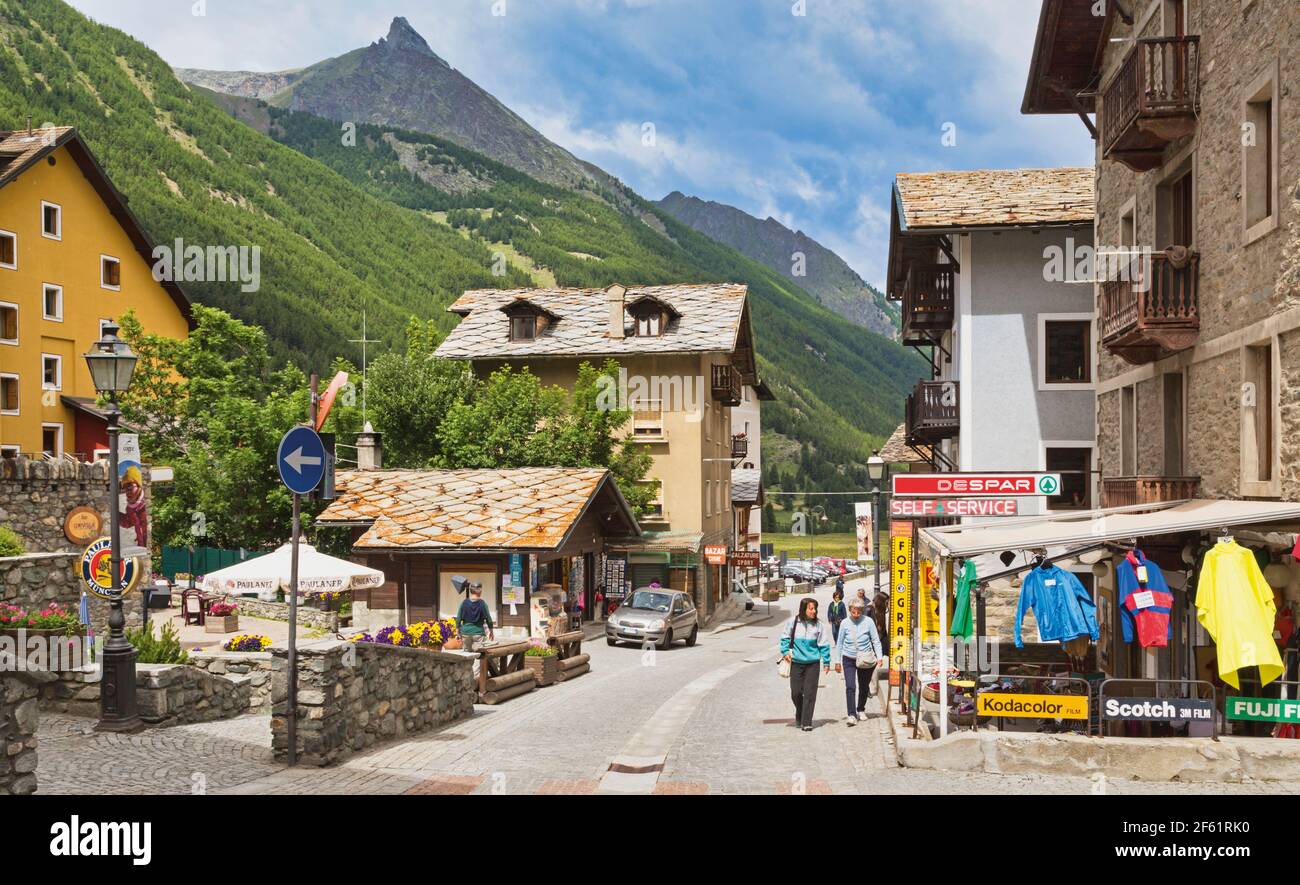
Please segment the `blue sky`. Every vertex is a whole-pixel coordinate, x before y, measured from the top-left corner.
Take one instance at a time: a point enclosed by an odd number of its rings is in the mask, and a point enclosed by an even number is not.
[[[837,251],[870,283],[883,284],[891,180],[896,171],[1092,164],[1093,143],[1076,117],[1022,117],[1019,112],[1039,6],[1038,0],[436,0],[205,0],[72,0],[73,6],[140,39],[176,66],[267,71],[298,67],[371,43],[386,33],[393,16],[404,15],[441,57],[492,93],[557,143],[618,176],[652,200],[674,190],[731,204],[760,217],[772,216]],[[642,143],[645,123],[654,124],[654,146]],[[943,144],[945,126],[955,133],[955,145]]]

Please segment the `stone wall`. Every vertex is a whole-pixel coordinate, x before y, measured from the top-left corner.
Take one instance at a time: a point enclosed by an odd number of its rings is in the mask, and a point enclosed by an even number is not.
[[[271,708],[273,661],[270,652],[191,652],[189,656],[190,664],[213,675],[220,675],[232,680],[246,681],[249,688],[248,704],[243,712],[269,715]]]
[[[109,513],[108,461],[85,462],[67,460],[47,461],[20,456],[12,459],[0,459],[0,523],[14,530],[22,538],[27,553],[80,551],[81,547],[69,541],[63,531],[64,519],[73,508],[91,505],[99,510],[103,519],[104,535],[108,535]],[[150,470],[147,465],[143,470],[146,507],[151,501]]]
[[[246,598],[231,597],[230,601],[239,605],[240,614],[250,617],[285,621],[289,620],[289,604],[285,603]],[[338,612],[324,612],[313,606],[300,602],[297,613],[298,625],[323,630],[333,633],[338,631]]]
[[[98,717],[100,710],[100,681],[103,673],[98,666],[92,664],[76,670],[62,670],[54,674],[54,678],[41,688],[40,707],[46,711],[75,716]]]
[[[184,664],[136,664],[137,705],[140,718],[149,725],[164,727],[232,718],[248,712],[250,701],[251,676],[247,675],[231,677],[214,675],[198,667]]]
[[[329,639],[301,644],[297,650],[297,751],[300,764],[319,766],[333,765],[375,744],[421,733],[472,714],[476,694],[471,656]],[[287,646],[277,644],[270,649],[274,662],[272,734],[275,758],[287,759],[288,741],[286,718],[288,685]]]
[[[49,673],[23,673],[7,672],[0,676],[0,795],[26,795],[36,792],[38,701],[40,683],[49,679]]]
[[[80,607],[81,585],[78,573],[80,553],[37,553],[16,557],[0,558],[0,601],[28,609],[40,609],[54,602],[75,612]],[[97,637],[107,636],[110,603],[93,596],[89,598],[91,623]],[[142,597],[137,585],[137,590],[127,595],[124,605],[127,627],[137,627],[142,624]],[[147,566],[140,584],[151,579]]]

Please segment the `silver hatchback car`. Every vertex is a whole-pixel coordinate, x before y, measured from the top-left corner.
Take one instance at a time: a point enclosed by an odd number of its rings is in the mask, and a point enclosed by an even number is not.
[[[685,639],[687,646],[694,646],[698,635],[698,614],[688,593],[665,588],[646,587],[635,590],[631,595],[606,621],[606,638],[609,645],[614,646],[623,641],[641,644],[652,643],[661,648],[666,648],[678,639]]]

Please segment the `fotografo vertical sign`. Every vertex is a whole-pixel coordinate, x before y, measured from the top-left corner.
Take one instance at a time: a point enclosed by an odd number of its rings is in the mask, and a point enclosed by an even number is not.
[[[898,675],[906,669],[910,652],[911,612],[911,586],[913,547],[913,524],[909,521],[892,521],[890,535],[890,626],[891,684],[897,684]]]

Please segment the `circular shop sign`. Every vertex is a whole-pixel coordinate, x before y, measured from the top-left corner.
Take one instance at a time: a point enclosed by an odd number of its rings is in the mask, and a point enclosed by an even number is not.
[[[111,538],[103,537],[90,544],[83,553],[80,563],[80,576],[87,591],[96,596],[111,601],[130,592],[139,581],[141,571],[134,557],[124,557],[120,563],[121,577],[121,590],[116,592],[112,589],[111,572]]]
[[[89,544],[100,536],[103,526],[103,518],[98,509],[90,506],[80,506],[70,510],[65,519],[64,528],[65,536],[70,542],[81,545]]]

